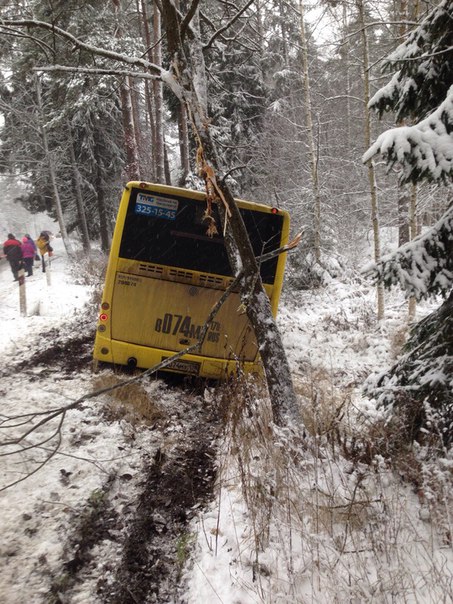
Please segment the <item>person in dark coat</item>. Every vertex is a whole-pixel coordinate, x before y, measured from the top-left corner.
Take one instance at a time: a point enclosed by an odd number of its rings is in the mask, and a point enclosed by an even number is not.
[[[22,239],[22,245],[21,245],[23,257],[24,266],[27,272],[27,276],[33,276],[33,266],[36,254],[37,254],[37,247],[35,243],[31,237],[26,234]]]
[[[21,243],[16,239],[12,233],[8,233],[8,238],[3,245],[3,250],[4,254],[9,262],[14,276],[14,280],[18,282],[18,271],[22,268],[23,258],[21,246]]]

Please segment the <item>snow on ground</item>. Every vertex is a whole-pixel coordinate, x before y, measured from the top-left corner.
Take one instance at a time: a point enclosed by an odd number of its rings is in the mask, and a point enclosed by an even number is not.
[[[26,317],[21,317],[19,303],[19,290],[18,283],[14,282],[10,267],[5,259],[0,260],[0,274],[2,290],[1,298],[2,310],[2,349],[4,353],[13,356],[16,350],[22,347],[29,334],[34,334],[41,330],[49,329],[63,320],[69,319],[74,312],[81,309],[88,300],[90,293],[86,286],[74,283],[74,277],[68,269],[68,264],[62,240],[56,238],[51,241],[55,250],[54,255],[50,260],[50,284],[48,284],[47,275],[42,272],[41,262],[35,262],[33,276],[26,278]]]
[[[153,433],[141,432],[117,422],[100,421],[99,407],[93,403],[67,414],[61,434],[62,441],[58,453],[52,454],[58,440],[59,420],[53,421],[50,430],[44,427],[33,434],[27,442],[2,448],[2,454],[15,453],[2,458],[0,505],[2,519],[0,601],[6,604],[49,602],[49,585],[55,580],[65,556],[65,547],[75,518],[101,498],[111,475],[118,477],[110,492],[121,510],[121,491],[126,484],[132,488],[140,474],[142,449],[153,450]],[[68,327],[73,331],[66,336],[77,335],[77,327],[72,322],[87,302],[92,292],[88,286],[75,283],[76,268],[66,257],[61,239],[56,238],[51,241],[56,253],[51,261],[51,285],[37,263],[32,277],[26,279],[27,317],[20,317],[18,284],[14,282],[9,266],[3,259],[0,270],[1,290],[0,301],[2,312],[1,343],[3,372],[0,389],[2,400],[1,419],[6,420],[8,416],[55,409],[95,389],[90,365],[69,375],[56,364],[34,366],[33,356],[41,354],[54,344],[40,334]],[[74,602],[93,602],[92,597],[83,585]],[[8,376],[7,367],[22,360],[26,360],[24,368]],[[11,437],[13,431],[5,429],[9,422],[2,421],[2,442]],[[42,444],[29,452],[26,447],[32,442]]]
[[[376,459],[374,468],[343,458],[339,449],[334,455],[321,438],[309,450],[297,449],[278,432],[279,451],[272,446],[272,429],[252,414],[227,431],[220,445],[217,486],[212,504],[192,521],[181,556],[191,555],[184,568],[187,592],[177,600],[189,604],[220,602],[226,604],[314,602],[450,602],[453,592],[453,561],[451,539],[444,527],[451,527],[447,504],[442,523],[432,502],[415,490],[391,471],[385,459]],[[9,604],[61,602],[73,604],[105,602],[99,591],[100,580],[112,585],[115,562],[121,558],[118,541],[107,533],[93,546],[92,559],[74,585],[64,586],[76,546],[84,519],[108,501],[104,514],[130,519],[132,495],[140,490],[145,459],[187,437],[184,425],[192,403],[183,406],[180,397],[158,379],[143,386],[167,418],[159,430],[145,421],[105,413],[106,396],[67,413],[60,433],[57,418],[50,429],[43,426],[27,440],[41,445],[28,451],[24,443],[3,447],[3,453],[15,453],[1,459],[3,486],[18,483],[0,491],[2,538],[0,548],[0,601]],[[106,374],[92,374],[88,351],[96,306],[88,306],[93,290],[79,279],[77,266],[67,260],[61,240],[55,237],[50,286],[38,267],[26,283],[28,313],[20,317],[18,286],[4,260],[0,265],[1,343],[3,368],[0,388],[3,417],[58,408],[99,387]],[[386,320],[377,327],[374,316],[374,291],[360,279],[346,283],[338,279],[319,292],[299,292],[285,298],[278,320],[300,395],[325,415],[320,421],[333,416],[329,405],[344,408],[357,424],[376,413],[371,403],[360,396],[361,385],[369,373],[387,368],[397,353],[405,327],[406,304],[398,293],[387,296]],[[77,363],[77,347],[61,348],[59,359],[35,366],[31,359],[56,343],[46,341],[43,332],[64,342],[74,337],[84,343],[84,368]],[[218,397],[214,388],[206,390],[201,404],[216,406]],[[444,480],[444,502],[449,502],[451,482]],[[62,442],[57,452],[51,454],[60,435]],[[266,406],[257,394],[257,407]],[[439,471],[436,464],[426,470]],[[8,373],[10,366],[21,368]]]
[[[379,415],[371,402],[361,397],[362,382],[370,373],[387,368],[399,352],[407,329],[407,303],[397,291],[387,295],[386,319],[377,327],[374,310],[374,291],[358,278],[354,284],[334,280],[325,290],[293,294],[280,309],[279,321],[299,392],[314,408],[313,413],[328,435],[312,442],[313,449],[302,454],[283,436],[280,452],[275,450],[272,438],[262,437],[266,427],[252,419],[226,433],[219,458],[218,494],[216,499],[194,527],[196,538],[195,561],[189,573],[188,603],[215,602],[250,604],[258,602],[286,603],[413,602],[453,602],[453,550],[450,536],[452,492],[451,460],[446,459],[438,463],[428,459],[421,472],[426,478],[418,488],[395,473],[386,459],[377,455],[372,467],[339,454],[341,439],[346,444],[348,435],[340,434],[341,430],[359,431]],[[335,455],[328,433],[335,434],[336,429],[340,432]],[[418,309],[420,317],[430,311],[427,305]],[[416,462],[416,456],[408,456],[407,464]],[[342,410],[341,419],[335,413],[335,406]],[[309,411],[303,418],[313,421]]]

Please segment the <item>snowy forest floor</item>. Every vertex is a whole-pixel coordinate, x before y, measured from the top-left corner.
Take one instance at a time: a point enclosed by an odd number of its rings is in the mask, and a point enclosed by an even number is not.
[[[270,424],[268,404],[260,386],[249,381],[219,385],[169,376],[149,378],[88,400],[34,430],[21,443],[4,445],[40,422],[45,415],[16,416],[54,411],[90,392],[113,385],[130,376],[106,368],[93,372],[91,354],[101,283],[101,261],[69,263],[59,240],[55,240],[50,286],[39,269],[27,282],[28,316],[19,317],[18,289],[4,260],[0,266],[2,322],[1,416],[2,536],[0,548],[0,601],[6,604],[179,602],[187,604],[214,603],[453,602],[452,498],[453,460],[447,455],[434,457],[428,447],[401,447],[373,403],[360,396],[363,383],[372,372],[385,370],[399,353],[407,331],[407,305],[398,293],[388,295],[385,321],[376,325],[373,289],[361,279],[335,280],[325,289],[285,294],[278,319],[300,397],[307,439],[300,443]],[[421,316],[429,310],[427,306],[417,309]]]

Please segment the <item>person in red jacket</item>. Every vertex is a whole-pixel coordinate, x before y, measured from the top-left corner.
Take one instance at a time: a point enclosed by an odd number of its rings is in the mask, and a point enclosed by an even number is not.
[[[18,282],[18,272],[22,266],[23,260],[23,256],[21,247],[21,243],[16,239],[12,233],[8,233],[8,238],[3,245],[3,250],[4,254],[9,262],[14,276],[14,280]]]

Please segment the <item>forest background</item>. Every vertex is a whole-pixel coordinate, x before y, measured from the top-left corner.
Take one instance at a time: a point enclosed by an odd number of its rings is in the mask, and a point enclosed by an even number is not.
[[[207,76],[209,114],[222,166],[231,173],[235,195],[282,207],[291,213],[294,232],[304,228],[304,240],[299,254],[291,256],[290,276],[295,287],[305,287],[323,280],[315,259],[322,253],[326,269],[330,259],[357,261],[354,242],[370,236],[370,187],[361,159],[371,140],[367,138],[367,97],[386,82],[379,70],[381,62],[432,3],[396,1],[298,3],[274,1],[237,4],[218,1],[202,7],[199,21]],[[2,168],[22,181],[26,190],[18,200],[31,210],[55,212],[55,197],[62,206],[65,229],[70,233],[76,229],[87,250],[91,240],[100,240],[103,250],[108,250],[121,189],[125,180],[135,179],[197,186],[195,147],[186,110],[170,91],[150,75],[145,79],[90,52],[89,46],[115,50],[127,55],[148,57],[155,63],[170,66],[160,22],[161,14],[150,2],[36,2],[2,3],[3,19],[44,21],[73,33],[89,47],[73,51],[71,44],[54,33],[35,27],[4,26],[2,49],[2,110],[5,120],[2,132]],[[399,226],[401,242],[408,240],[408,211],[402,202],[395,172],[386,175],[383,165],[377,165],[381,227]],[[417,194],[418,229],[438,218],[445,205],[445,191],[439,194],[436,187],[424,187]],[[372,124],[376,135],[392,122],[391,116],[387,122]],[[364,65],[364,33],[369,51]],[[310,21],[301,20],[301,9],[306,11]],[[370,92],[365,88],[370,77]]]

